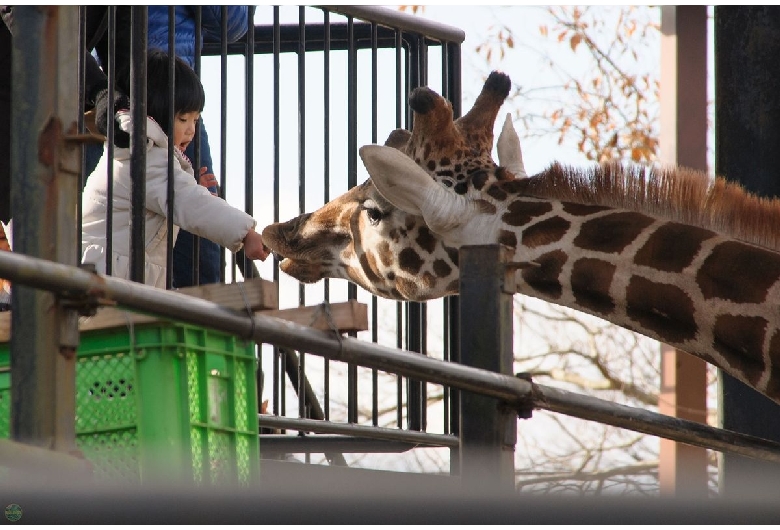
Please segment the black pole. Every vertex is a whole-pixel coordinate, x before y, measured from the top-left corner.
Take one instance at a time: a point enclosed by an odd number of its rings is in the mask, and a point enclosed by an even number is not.
[[[780,150],[780,95],[777,90],[780,83],[780,9],[768,6],[716,6],[715,11],[715,91],[716,173],[728,179],[739,182],[752,192],[765,197],[780,196],[780,179],[778,175]],[[780,406],[732,377],[721,373],[719,392],[720,415],[723,428],[776,441],[780,440]],[[724,453],[721,462],[720,476],[722,493],[731,496],[779,495],[780,487],[780,465]]]

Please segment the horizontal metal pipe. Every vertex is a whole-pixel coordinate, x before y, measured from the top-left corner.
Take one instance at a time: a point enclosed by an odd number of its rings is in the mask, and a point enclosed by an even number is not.
[[[369,437],[379,439],[407,442],[420,445],[440,447],[459,447],[459,440],[456,436],[370,426],[353,424],[344,424],[327,421],[283,417],[260,414],[258,423],[263,427],[267,427],[300,431],[353,436]]]
[[[288,453],[325,453],[329,452],[346,453],[402,453],[417,448],[420,444],[402,441],[378,439],[374,437],[359,437],[323,434],[308,436],[286,435],[261,435],[260,440],[260,450],[261,458],[273,458]]]
[[[519,408],[540,408],[689,444],[776,462],[780,462],[780,443],[721,429],[644,410],[608,402],[597,398],[539,385],[514,377],[444,361],[314,329],[273,317],[258,315],[251,316],[198,298],[121,279],[98,275],[73,267],[11,252],[0,252],[0,276],[15,282],[77,298],[89,295],[114,300],[124,306],[177,320],[234,334],[261,343],[268,343],[308,352],[334,360],[359,364],[363,366],[490,396]]]
[[[420,34],[430,38],[452,43],[461,44],[465,41],[465,33],[462,29],[446,25],[391,9],[375,6],[339,5],[335,6],[313,6],[333,12],[370,22],[374,22],[392,28]]]

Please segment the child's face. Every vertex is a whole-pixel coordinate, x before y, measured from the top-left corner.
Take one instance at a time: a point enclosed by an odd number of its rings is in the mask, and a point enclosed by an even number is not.
[[[185,151],[188,145],[193,139],[200,116],[200,112],[190,112],[186,113],[178,113],[175,118],[174,123],[174,130],[173,137],[174,145],[180,148],[182,152]]]

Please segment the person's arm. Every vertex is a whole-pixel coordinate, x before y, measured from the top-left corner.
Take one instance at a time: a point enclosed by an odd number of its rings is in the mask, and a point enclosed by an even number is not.
[[[222,6],[202,6],[202,27],[203,37],[205,42],[220,42],[222,33],[222,19],[221,15],[222,11]],[[247,19],[249,12],[248,6],[227,6],[227,42],[234,42],[244,36],[247,30]],[[191,7],[193,19],[196,6]]]

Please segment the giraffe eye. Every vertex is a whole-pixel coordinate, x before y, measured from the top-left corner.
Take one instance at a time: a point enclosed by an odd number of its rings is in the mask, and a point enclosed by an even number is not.
[[[371,208],[366,208],[366,213],[368,217],[370,223],[375,226],[383,219],[383,215],[382,211],[378,208],[375,207]]]

